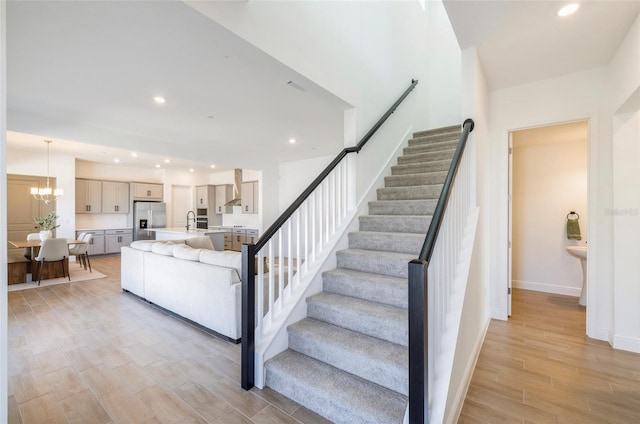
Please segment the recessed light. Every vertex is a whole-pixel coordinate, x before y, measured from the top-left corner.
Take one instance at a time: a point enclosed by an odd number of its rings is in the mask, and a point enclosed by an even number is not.
[[[190,167],[189,172],[194,172],[194,170],[195,169],[191,168]]]
[[[115,163],[120,163],[120,159],[116,158],[114,160]]]
[[[556,16],[563,17],[571,15],[577,11],[579,7],[579,4],[575,3],[571,3],[571,4],[566,5],[559,9]]]
[[[290,144],[294,144],[296,143],[296,139],[292,138],[290,138],[289,141]]]
[[[136,152],[132,152],[130,155],[133,157],[138,157],[138,154]]]
[[[213,169],[216,167],[213,163],[211,166],[210,164],[210,168]]]
[[[160,168],[161,167],[160,164],[155,164],[156,169],[157,168]]]
[[[167,101],[166,100],[164,97],[160,96],[155,96],[153,99],[156,103],[163,104]]]
[[[168,164],[169,162],[170,164],[170,159],[165,159],[164,162]]]

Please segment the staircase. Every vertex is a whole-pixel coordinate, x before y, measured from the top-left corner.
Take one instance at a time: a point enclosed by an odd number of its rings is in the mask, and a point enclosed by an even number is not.
[[[409,261],[416,258],[420,250],[460,135],[460,127],[456,125],[429,131],[416,132],[392,169],[392,175],[385,178],[385,188],[378,189],[377,200],[369,204],[369,215],[360,216],[360,231],[349,234],[349,249],[337,252],[337,268],[323,274],[323,292],[307,298],[307,318],[288,327],[289,348],[265,363],[266,385],[336,423],[402,423],[407,405],[408,373],[407,271]]]

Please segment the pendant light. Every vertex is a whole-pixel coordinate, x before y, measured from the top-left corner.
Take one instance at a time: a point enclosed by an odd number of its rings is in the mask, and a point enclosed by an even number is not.
[[[30,191],[34,198],[41,201],[48,205],[50,202],[58,200],[63,194],[63,189],[58,189],[52,190],[50,186],[49,169],[50,156],[49,152],[50,148],[51,140],[44,140],[45,143],[47,143],[47,179],[46,188],[32,187]]]

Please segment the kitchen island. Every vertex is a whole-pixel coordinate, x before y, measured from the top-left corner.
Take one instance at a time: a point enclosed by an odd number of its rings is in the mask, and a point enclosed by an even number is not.
[[[190,229],[188,230],[184,227],[171,227],[167,228],[159,228],[149,229],[149,231],[154,231],[156,235],[156,240],[178,240],[202,236],[206,236],[210,237],[215,249],[220,251],[224,250],[224,234],[230,231],[229,229]]]

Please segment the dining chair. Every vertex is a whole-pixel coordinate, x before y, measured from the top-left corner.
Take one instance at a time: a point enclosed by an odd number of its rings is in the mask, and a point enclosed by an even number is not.
[[[80,266],[86,270],[88,264],[90,272],[92,272],[87,252],[88,246],[90,239],[84,240],[88,238],[86,233],[81,233],[76,240],[85,241],[85,243],[79,244],[74,244],[69,246],[69,256],[75,256],[78,261]],[[92,236],[89,233],[88,236]]]
[[[27,235],[26,240],[29,241],[40,240],[40,238],[39,233],[30,233],[28,234]],[[24,253],[24,257],[31,260],[31,256],[32,248],[26,247]]]
[[[85,242],[84,247],[85,245],[84,259],[88,265],[89,267],[90,272],[92,272],[89,257],[88,248],[91,243],[92,238],[92,234],[91,233],[87,233],[82,240]]]
[[[68,270],[66,270],[64,260],[69,256],[67,241],[65,238],[53,238],[51,239],[45,239],[42,243],[38,256],[34,260],[38,263],[38,286],[40,285],[42,273],[46,264],[53,262],[61,262],[63,270],[63,277],[66,273],[70,282],[70,276]]]

